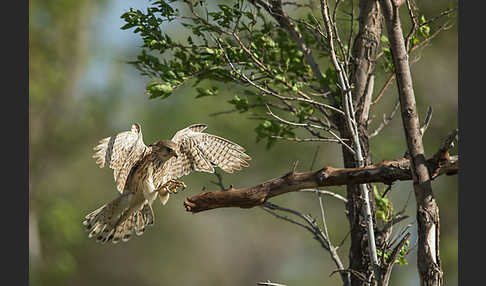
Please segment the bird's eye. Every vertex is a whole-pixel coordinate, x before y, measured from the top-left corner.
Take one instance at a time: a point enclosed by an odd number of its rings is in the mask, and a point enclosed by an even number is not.
[[[167,147],[166,149],[167,153],[171,153],[172,149],[171,149]]]

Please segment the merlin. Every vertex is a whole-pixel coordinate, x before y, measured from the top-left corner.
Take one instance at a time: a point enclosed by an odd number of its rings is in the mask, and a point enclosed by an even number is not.
[[[229,173],[248,166],[247,161],[252,159],[245,152],[244,148],[226,139],[203,132],[207,125],[203,124],[195,124],[178,131],[171,140],[161,140],[148,146],[144,145],[140,123],[132,124],[131,130],[100,140],[98,145],[93,148],[96,152],[93,156],[101,169],[106,165],[112,169],[117,190],[120,194],[117,198],[88,214],[83,222],[90,237],[95,237],[98,242],[105,243],[109,241],[116,243],[120,241],[128,241],[134,233],[139,236],[144,233],[146,227],[154,224],[154,216],[152,205],[158,195],[162,204],[166,204],[171,193],[176,193],[178,187],[186,188],[185,184],[177,179],[188,174],[193,170],[203,172],[214,173],[214,167],[218,167]]]

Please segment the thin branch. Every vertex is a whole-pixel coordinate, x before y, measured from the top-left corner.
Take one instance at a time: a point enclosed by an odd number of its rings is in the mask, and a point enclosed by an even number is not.
[[[335,248],[331,245],[329,239],[327,235],[327,229],[323,232],[319,227],[314,219],[309,215],[305,215],[297,211],[279,206],[266,201],[262,206],[262,209],[273,215],[278,218],[291,222],[304,228],[312,233],[314,237],[321,245],[325,249],[330,253],[332,259],[340,271],[344,269],[343,265],[337,253]],[[306,225],[289,218],[285,216],[280,215],[276,212],[277,210],[291,214],[296,216],[305,221]],[[341,276],[345,285],[349,285],[350,281],[348,276],[341,272]]]
[[[336,248],[338,249],[343,246],[346,240],[349,236],[351,234],[351,230],[349,230],[346,235],[345,235],[341,241],[337,246]]]
[[[289,209],[280,207],[276,205],[268,203],[266,203],[262,205],[262,209],[275,217],[289,222],[299,226],[307,230],[313,234],[316,234],[315,230],[314,230],[310,227],[302,223],[288,217],[279,214],[274,211],[276,209],[283,211],[285,211],[293,214],[299,217],[303,218],[304,215],[299,213],[299,212]],[[320,236],[317,235],[316,238],[320,243],[327,251],[329,249],[328,248],[324,241],[322,240]]]
[[[213,181],[209,181],[212,183],[218,186],[219,186],[222,191],[225,191],[226,189],[223,182],[222,176],[218,171],[214,171],[214,175],[216,176],[218,181],[217,182]]]
[[[316,189],[303,189],[299,191],[302,192],[310,192],[314,193],[318,192],[319,194],[326,195],[333,197],[342,201],[345,203],[347,203],[348,200],[344,197],[340,195],[333,192],[324,190]]]
[[[321,195],[319,192],[315,192],[318,196],[319,203],[321,214],[321,216],[323,223],[325,238],[326,239],[330,249],[334,248],[333,247],[328,233],[327,225],[325,217],[324,207]]]
[[[423,123],[421,127],[420,128],[420,134],[423,136],[427,129],[431,121],[432,115],[433,114],[433,110],[431,106],[429,106],[427,110],[425,118]]]
[[[395,263],[396,258],[405,243],[409,238],[411,234],[409,231],[401,240],[398,244],[394,249],[387,262],[387,265],[383,268],[385,268],[385,273],[383,277],[384,282],[383,285],[388,285],[391,274],[392,269]]]
[[[453,13],[457,11],[459,9],[456,7],[442,12],[437,16],[434,17],[419,25],[419,27],[423,26],[428,25],[433,22],[434,22],[439,19],[445,16]]]
[[[352,43],[354,28],[353,29],[354,24],[354,1],[351,1],[351,5],[350,24],[350,32],[348,40],[348,53],[347,57],[348,63],[346,63],[346,68],[349,64],[349,60],[350,62],[351,60]]]
[[[391,84],[393,80],[395,77],[395,73],[391,73],[384,85],[381,89],[374,101],[371,104],[373,105],[379,102],[382,97],[387,89]]]
[[[274,114],[270,109],[268,105],[267,104],[268,115],[270,115],[280,122],[290,126],[303,127],[319,129],[327,131],[337,139],[338,141],[352,152],[354,152],[354,150],[341,139],[341,138],[331,131],[321,126],[308,123],[301,123],[293,122],[283,119],[280,117]]]
[[[383,118],[381,123],[379,127],[374,130],[369,136],[370,138],[374,137],[380,133],[384,127],[388,125],[389,123],[393,118],[397,112],[400,106],[400,105],[399,101],[397,101],[394,107],[394,108],[390,114],[391,115],[386,116],[386,114],[383,114]]]
[[[275,136],[271,136],[271,138],[284,140],[302,143],[303,142],[339,142],[340,144],[340,140],[333,138],[300,138],[294,137],[296,138],[289,137]],[[342,141],[348,140],[346,139],[342,139]]]
[[[208,116],[213,117],[225,114],[229,114],[237,112],[241,112],[241,110],[237,109],[233,109],[231,110],[221,111],[209,114]],[[264,104],[251,104],[253,105],[248,105],[248,109],[254,108],[257,107],[263,107],[266,105]]]
[[[269,280],[266,281],[268,282],[257,282],[257,285],[272,286],[287,286],[284,284],[276,283],[272,282]]]
[[[335,273],[344,273],[342,272],[349,273],[355,275],[358,279],[365,283],[369,285],[371,285],[371,284],[366,278],[364,274],[360,273],[359,272],[352,269],[345,269],[339,270],[339,269],[332,272],[331,272],[329,276],[331,276]]]
[[[314,167],[314,165],[317,159],[317,157],[319,153],[320,149],[320,145],[319,144],[316,148],[312,161],[310,166],[309,171],[313,169]]]

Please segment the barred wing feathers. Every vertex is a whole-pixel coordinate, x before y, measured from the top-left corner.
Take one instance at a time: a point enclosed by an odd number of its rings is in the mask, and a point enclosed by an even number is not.
[[[132,168],[137,161],[141,159],[143,154],[148,148],[144,143],[140,124],[133,124],[131,130],[119,133],[117,135],[105,138],[99,141],[99,145],[93,148],[96,152],[93,156],[101,169],[106,165],[107,165],[114,170],[114,178],[118,191],[122,193],[128,176]]]
[[[250,156],[244,153],[245,149],[237,144],[223,138],[210,134],[200,132],[208,126],[201,124],[196,124],[188,127],[177,132],[171,140],[179,146],[179,151],[178,158],[173,157],[168,161],[162,169],[159,174],[164,176],[163,182],[172,179],[176,179],[188,174],[193,170],[203,172],[213,173],[215,165],[226,172],[231,173],[235,170],[239,170],[243,167],[247,167],[248,163],[244,160],[251,160]]]

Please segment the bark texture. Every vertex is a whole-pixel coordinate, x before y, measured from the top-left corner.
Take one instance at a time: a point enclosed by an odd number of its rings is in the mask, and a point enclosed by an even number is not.
[[[249,208],[260,205],[270,198],[290,192],[298,191],[302,189],[314,188],[318,187],[381,182],[387,184],[391,184],[395,181],[400,180],[412,180],[412,174],[410,168],[410,160],[406,158],[402,158],[394,161],[386,161],[376,164],[360,168],[341,168],[325,167],[319,170],[300,173],[293,171],[281,177],[273,179],[257,185],[250,187],[235,189],[231,186],[229,190],[223,191],[204,192],[191,197],[188,197],[184,203],[186,210],[195,213],[212,209],[226,207],[232,207]],[[439,174],[453,174],[457,173],[458,159],[453,157],[446,163],[442,159],[440,164],[436,162],[435,156],[429,160],[429,165],[438,168],[433,171]]]
[[[359,31],[354,41],[352,53],[353,57],[352,70],[350,81],[352,87],[353,103],[355,107],[360,141],[365,165],[371,164],[371,158],[369,150],[369,138],[367,130],[367,124],[370,104],[374,81],[373,80],[376,58],[381,35],[381,14],[380,7],[377,1],[367,0],[359,0],[359,7],[360,11],[359,18]],[[349,268],[363,274],[367,277],[371,274],[371,267],[370,258],[367,250],[368,246],[365,224],[366,217],[363,213],[364,205],[363,199],[358,185],[350,184],[347,187],[347,195],[348,203],[346,204],[348,221],[349,221],[351,234],[350,238],[351,242],[349,254],[350,263]],[[345,148],[342,148],[344,165],[347,168],[352,168],[358,165],[352,153]],[[351,139],[351,134],[343,120],[340,118],[336,120],[340,130],[340,134],[342,138]],[[363,281],[354,275],[351,275],[351,285],[362,285]],[[373,217],[374,219],[374,205],[373,194],[370,192]]]
[[[417,113],[415,98],[407,53],[399,16],[399,2],[391,0],[379,0],[382,6],[395,69],[397,83],[403,124],[407,143],[408,151],[411,158],[412,176],[417,208],[418,238],[418,249],[417,262],[421,285],[442,285],[442,274],[439,251],[439,210],[432,191],[431,184],[431,176],[429,172],[425,158],[419,119]]]

